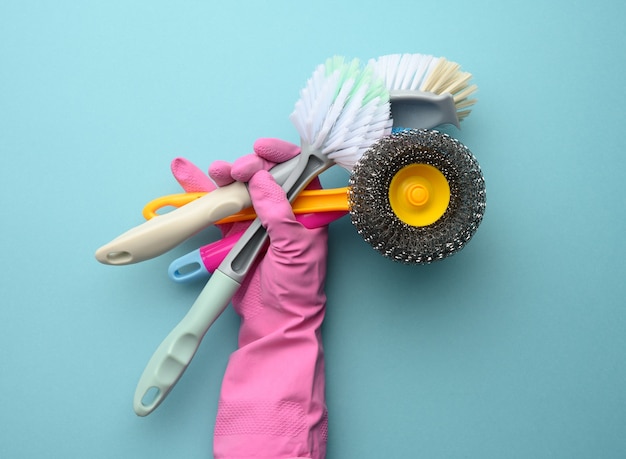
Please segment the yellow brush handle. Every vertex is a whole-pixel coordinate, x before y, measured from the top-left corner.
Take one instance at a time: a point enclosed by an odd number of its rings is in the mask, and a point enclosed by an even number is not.
[[[318,212],[337,211],[348,211],[348,187],[341,188],[314,190],[305,190],[300,193],[293,203],[293,207],[294,213],[299,214]],[[184,193],[168,195],[157,198],[148,203],[143,210],[143,216],[148,220],[160,215],[156,212],[166,207],[180,207],[208,194],[204,192],[198,192],[194,193]],[[254,219],[256,216],[252,207],[250,207],[238,212],[218,221],[216,224],[221,224]]]

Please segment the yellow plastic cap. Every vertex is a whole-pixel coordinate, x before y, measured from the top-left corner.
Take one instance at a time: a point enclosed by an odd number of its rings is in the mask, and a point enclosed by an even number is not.
[[[426,226],[434,223],[442,217],[450,203],[450,187],[444,175],[436,168],[427,164],[411,164],[400,169],[392,179],[389,189],[389,196],[391,207],[398,218],[411,226]]]

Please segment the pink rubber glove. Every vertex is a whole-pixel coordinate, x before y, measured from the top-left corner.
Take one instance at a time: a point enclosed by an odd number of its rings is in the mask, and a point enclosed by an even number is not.
[[[300,153],[298,146],[274,139],[261,139],[254,144],[255,154],[242,157],[231,166],[223,162],[213,162],[209,173],[220,187],[236,180],[247,181],[254,207],[270,237],[270,246],[266,254],[251,271],[233,299],[233,306],[242,319],[239,337],[239,349],[232,354],[223,380],[214,436],[214,458],[219,459],[240,459],[247,458],[270,459],[305,458],[321,459],[325,457],[327,429],[323,351],[320,332],[325,310],[324,278],[326,270],[327,228],[308,229],[297,222],[283,190],[265,170]],[[184,187],[201,186],[206,191],[213,186],[206,176],[200,178],[191,164],[176,159],[179,163],[174,174]],[[242,229],[224,228],[227,233]]]

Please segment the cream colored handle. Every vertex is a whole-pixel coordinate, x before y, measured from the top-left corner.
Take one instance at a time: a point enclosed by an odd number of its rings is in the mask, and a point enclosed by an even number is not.
[[[175,210],[151,219],[146,222],[127,231],[96,251],[96,259],[102,263],[112,265],[125,265],[144,261],[162,254],[170,250],[201,230],[224,218],[251,206],[251,200],[246,185],[240,182],[235,182],[229,185],[219,188]],[[282,185],[298,162],[300,154],[288,160],[275,166],[269,171],[277,182]]]
[[[170,250],[188,238],[217,221],[241,210],[251,205],[250,196],[244,183],[236,182],[230,185],[219,188],[175,210],[154,218],[129,230],[98,249],[96,253],[96,259],[102,263],[112,265],[124,265],[140,262],[160,255]]]

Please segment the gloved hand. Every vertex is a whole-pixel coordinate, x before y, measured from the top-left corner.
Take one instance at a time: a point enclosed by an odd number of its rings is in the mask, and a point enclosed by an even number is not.
[[[223,186],[235,180],[248,182],[252,203],[270,238],[270,246],[265,256],[258,260],[232,301],[235,311],[241,316],[238,350],[231,355],[222,385],[214,436],[214,458],[219,459],[241,459],[245,458],[270,459],[305,458],[324,459],[327,435],[327,414],[325,402],[324,364],[321,331],[326,299],[324,291],[327,250],[327,228],[307,229],[296,220],[283,190],[266,171],[276,163],[285,161],[299,153],[299,146],[275,139],[259,139],[254,146],[255,154],[242,157],[232,165],[218,160],[211,165],[209,174],[218,186]],[[180,158],[172,162],[172,171],[186,191],[212,191],[214,184],[192,164]],[[222,228],[226,235],[242,229],[243,221]],[[316,179],[311,186],[320,187]]]

